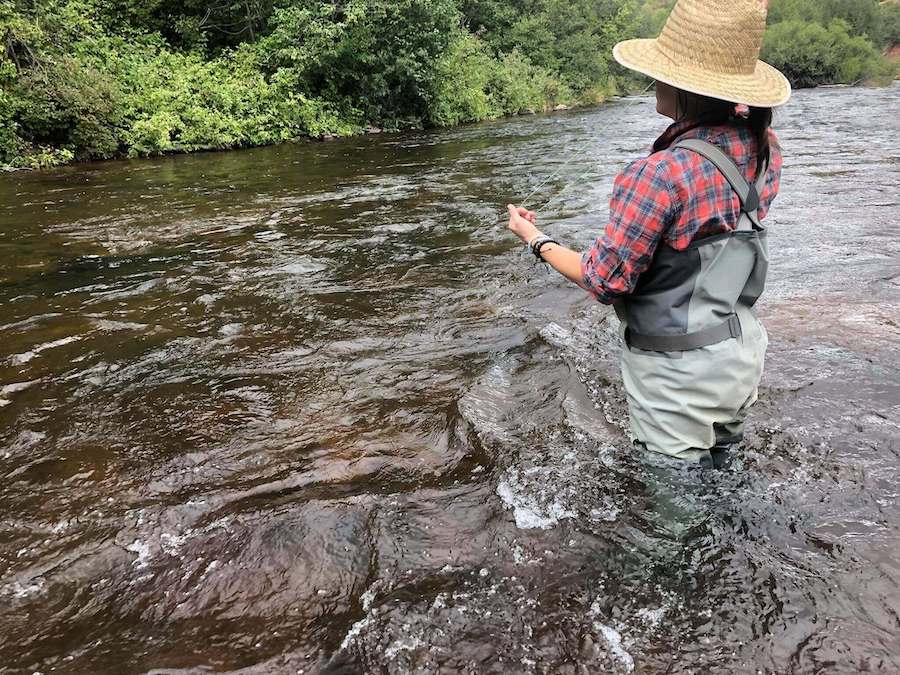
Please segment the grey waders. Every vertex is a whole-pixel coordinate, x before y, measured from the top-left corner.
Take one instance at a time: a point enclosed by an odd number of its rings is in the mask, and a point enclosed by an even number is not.
[[[740,199],[741,215],[735,230],[695,241],[682,251],[660,246],[649,269],[642,274],[634,292],[618,301],[614,307],[622,323],[623,346],[621,364],[633,435],[649,450],[691,461],[711,462],[711,452],[740,440],[747,411],[756,400],[768,339],[752,308],[764,289],[768,265],[766,233],[758,217],[759,195],[765,184],[768,164],[760,165],[756,185],[748,183],[732,160],[716,146],[696,138],[677,142],[671,149],[682,148],[704,155],[723,174]]]

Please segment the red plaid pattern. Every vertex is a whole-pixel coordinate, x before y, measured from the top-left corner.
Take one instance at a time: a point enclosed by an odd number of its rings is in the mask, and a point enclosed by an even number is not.
[[[740,217],[740,201],[727,181],[713,164],[697,153],[684,149],[669,149],[678,139],[697,138],[713,143],[730,156],[748,179],[756,177],[756,142],[750,129],[740,125],[699,126],[689,123],[675,123],[653,145],[663,149],[631,163],[615,180],[610,206],[610,221],[604,232],[582,256],[581,271],[584,284],[600,302],[608,304],[633,291],[641,274],[650,266],[654,254],[660,243],[682,251],[694,240],[733,230]],[[765,187],[761,195],[760,218],[764,217],[778,192],[782,166],[782,155],[776,134],[770,130],[770,163]]]

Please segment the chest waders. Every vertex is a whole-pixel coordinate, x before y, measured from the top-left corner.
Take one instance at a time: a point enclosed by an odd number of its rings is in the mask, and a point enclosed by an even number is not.
[[[766,233],[758,218],[759,196],[765,184],[768,165],[761,165],[755,185],[748,182],[733,161],[716,146],[696,138],[677,142],[672,149],[681,148],[701,154],[716,166],[740,198],[740,220],[733,231],[697,240],[681,251],[660,245],[649,269],[642,274],[633,293],[616,302],[615,308],[623,326],[622,373],[628,402],[632,434],[650,450],[694,462],[710,458],[709,449],[739,441],[749,407],[756,401],[768,338],[752,308],[764,289],[768,265]]]

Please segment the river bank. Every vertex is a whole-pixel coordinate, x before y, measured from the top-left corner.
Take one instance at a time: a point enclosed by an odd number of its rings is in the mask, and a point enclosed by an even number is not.
[[[502,4],[491,0],[354,0],[346,5],[325,0],[246,1],[227,0],[209,7],[173,1],[103,3],[92,0],[62,0],[48,4],[9,0],[0,12],[0,29],[6,48],[0,51],[0,166],[45,168],[79,161],[266,146],[302,139],[354,135],[368,128],[443,128],[571,103],[596,103],[615,93],[641,87],[636,78],[615,64],[611,50],[619,40],[659,35],[671,3],[654,0],[571,0],[511,0]],[[773,0],[761,56],[799,87],[831,83],[890,82],[897,65],[883,56],[884,49],[900,40],[900,5],[872,0]]]
[[[380,673],[781,672],[898,671],[900,416],[900,252],[895,234],[900,171],[895,124],[900,85],[888,89],[800,90],[775,119],[786,157],[782,190],[768,218],[772,279],[760,310],[771,340],[761,399],[731,469],[715,473],[669,472],[636,456],[627,435],[614,314],[533,263],[496,219],[502,208],[560,171],[536,196],[543,228],[573,246],[585,246],[604,223],[613,176],[666,126],[649,97],[548,116],[521,117],[440,131],[369,136],[223,153],[80,165],[0,176],[0,477],[0,672],[143,673]]]
[[[324,143],[347,138],[408,133],[413,132],[436,131],[436,128],[426,129],[420,124],[401,127],[381,127],[370,125],[348,127],[337,133],[325,132],[316,137],[310,136],[276,142],[234,147],[215,147],[169,148],[146,156],[130,157],[125,151],[109,157],[81,160],[77,160],[73,157],[53,155],[55,159],[43,159],[38,155],[33,156],[25,165],[18,166],[0,164],[0,173],[9,173],[23,171],[40,171],[66,166],[72,166],[129,160],[140,160],[155,156],[160,157],[190,154],[200,154],[234,152],[277,145],[291,145]],[[538,115],[548,115],[580,109],[588,109],[621,99],[623,96],[616,94],[601,94],[594,92],[592,100],[569,100],[565,102],[547,100],[540,109],[528,108],[512,113],[463,122],[451,126],[465,126],[499,120]]]

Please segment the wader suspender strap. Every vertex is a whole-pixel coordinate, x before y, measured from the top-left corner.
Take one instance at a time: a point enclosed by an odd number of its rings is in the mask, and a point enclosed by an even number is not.
[[[740,320],[736,314],[732,314],[725,322],[714,326],[687,334],[665,335],[658,335],[654,336],[635,333],[626,328],[625,339],[628,346],[648,351],[660,351],[664,352],[687,351],[719,343],[729,338],[741,336]]]
[[[768,161],[761,166],[755,184],[751,184],[743,177],[734,161],[718,148],[710,143],[697,139],[688,139],[676,143],[673,148],[683,148],[696,152],[710,160],[728,181],[739,197],[742,214],[740,220],[744,221],[745,216],[749,219],[753,230],[760,231],[764,229],[761,225],[757,213],[760,201],[760,194],[764,188],[768,171]],[[724,322],[711,327],[690,333],[673,335],[646,335],[635,333],[626,327],[625,339],[628,346],[648,351],[688,351],[719,343],[727,339],[741,337],[741,327],[739,318],[733,314]],[[752,229],[742,227],[740,221],[737,229]]]
[[[760,195],[765,186],[768,169],[768,161],[758,168],[756,184],[749,183],[741,173],[734,161],[715,145],[699,139],[688,139],[676,143],[672,148],[684,148],[695,152],[703,156],[715,165],[732,187],[740,200],[742,214],[746,214],[755,230],[763,229],[758,217],[758,211],[760,203]]]

